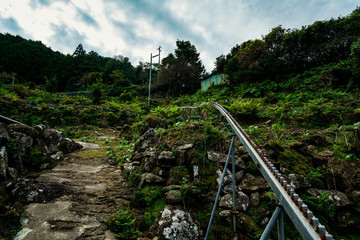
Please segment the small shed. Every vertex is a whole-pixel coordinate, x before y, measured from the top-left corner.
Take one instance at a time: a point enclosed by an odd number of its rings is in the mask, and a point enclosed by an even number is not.
[[[217,75],[212,75],[212,76],[206,79],[201,81],[201,90],[205,91],[206,90],[212,85],[217,85],[223,83],[225,83],[227,80],[227,75],[225,74],[215,74]]]

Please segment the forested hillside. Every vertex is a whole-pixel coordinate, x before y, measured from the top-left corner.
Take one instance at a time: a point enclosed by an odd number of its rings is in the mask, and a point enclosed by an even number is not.
[[[219,73],[226,72],[230,77],[231,83],[235,84],[253,82],[261,82],[269,80],[277,82],[310,69],[323,66],[327,66],[331,69],[324,78],[333,78],[331,83],[335,86],[353,85],[357,87],[359,83],[358,60],[358,53],[360,30],[360,9],[358,8],[346,17],[342,17],[325,21],[318,21],[309,26],[305,26],[300,29],[285,29],[281,26],[275,27],[266,35],[262,39],[250,40],[234,47],[229,54],[219,56],[216,61],[215,73]]]
[[[80,43],[71,56],[56,52],[41,43],[8,34],[0,34],[0,114],[32,126],[42,124],[62,131],[66,137],[101,145],[99,152],[91,152],[86,157],[105,159],[112,164],[118,165],[131,188],[132,196],[127,204],[119,205],[119,210],[101,221],[121,239],[135,239],[139,237],[166,239],[164,227],[173,225],[161,216],[180,211],[192,227],[166,230],[186,235],[188,239],[202,239],[206,230],[224,162],[230,143],[231,130],[228,124],[208,103],[218,102],[230,112],[251,138],[273,161],[279,163],[283,175],[335,239],[360,239],[360,97],[360,7],[347,16],[317,22],[299,29],[285,29],[278,25],[260,39],[246,41],[233,47],[227,55],[223,54],[216,59],[215,68],[211,74],[226,73],[229,78],[228,82],[210,87],[207,91],[200,91],[200,81],[207,76],[198,51],[189,41],[177,40],[175,51],[163,59],[159,70],[154,67],[150,106],[147,106],[149,63],[140,63],[135,68],[127,57],[119,56],[113,58],[103,57],[92,51],[87,53]],[[230,194],[230,174],[222,193],[209,239],[259,239],[274,210],[274,195],[244,147],[236,140],[236,181],[239,199],[237,219],[239,232],[232,232],[232,218],[228,198]],[[13,167],[21,177],[34,171],[52,171],[42,166],[53,166],[51,159],[34,146],[18,154],[20,144],[17,139],[6,140],[0,133],[0,148],[9,151],[9,162],[24,158],[24,168]],[[5,186],[16,186],[17,178],[8,177],[0,180],[0,218],[6,215],[6,226],[0,229],[0,236],[12,237],[20,228],[19,219],[22,209]],[[289,219],[285,216],[285,231],[288,239],[302,239]],[[76,96],[64,95],[58,91],[89,90]],[[100,138],[102,132],[110,132],[117,136],[112,138]],[[198,110],[181,109],[179,106],[201,106]],[[11,84],[12,76],[16,77],[15,84]],[[99,198],[101,202],[112,201]]]

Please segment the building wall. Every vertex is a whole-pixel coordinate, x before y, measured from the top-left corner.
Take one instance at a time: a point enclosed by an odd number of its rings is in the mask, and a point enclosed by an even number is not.
[[[217,85],[223,83],[227,80],[227,75],[225,74],[216,74],[218,75],[214,75],[206,79],[201,81],[201,90],[205,91],[206,90],[212,85]]]

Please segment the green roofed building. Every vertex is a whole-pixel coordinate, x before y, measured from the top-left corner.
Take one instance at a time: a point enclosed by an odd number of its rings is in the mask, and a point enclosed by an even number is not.
[[[212,76],[206,79],[201,81],[201,90],[205,91],[206,90],[211,86],[213,85],[217,85],[226,82],[228,77],[226,74],[215,74],[217,75],[212,75]]]

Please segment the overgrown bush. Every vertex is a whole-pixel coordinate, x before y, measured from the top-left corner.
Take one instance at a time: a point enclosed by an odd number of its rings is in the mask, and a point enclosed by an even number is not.
[[[122,240],[135,239],[136,239],[141,236],[141,233],[137,230],[135,228],[135,218],[133,218],[133,214],[130,208],[128,207],[124,207],[118,211],[117,212],[117,213],[109,217],[106,221],[106,223],[108,227],[111,231],[115,233],[115,236]]]

